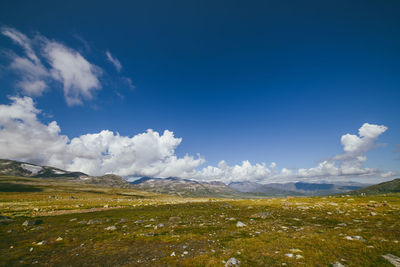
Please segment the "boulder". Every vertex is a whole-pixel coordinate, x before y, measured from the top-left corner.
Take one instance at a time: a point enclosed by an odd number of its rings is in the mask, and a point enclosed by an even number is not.
[[[241,262],[237,259],[233,257],[231,258],[225,263],[225,267],[236,266],[240,266]]]
[[[25,226],[29,226],[38,225],[44,222],[41,220],[27,220],[21,225]]]

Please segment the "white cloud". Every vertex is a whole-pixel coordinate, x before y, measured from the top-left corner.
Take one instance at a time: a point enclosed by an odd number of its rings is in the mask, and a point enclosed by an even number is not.
[[[330,160],[326,160],[320,163],[316,167],[296,169],[283,168],[278,171],[274,162],[268,166],[264,163],[251,164],[248,160],[230,167],[223,159],[217,166],[208,166],[198,169],[205,161],[202,157],[186,155],[179,158],[174,152],[183,140],[174,136],[173,132],[166,130],[161,134],[152,130],[130,137],[121,135],[108,130],[83,135],[71,139],[61,134],[61,130],[56,121],[44,124],[37,118],[42,112],[36,108],[31,97],[13,97],[11,105],[0,105],[0,157],[25,161],[38,164],[53,166],[73,171],[80,171],[93,175],[98,175],[109,173],[125,176],[180,177],[201,180],[226,182],[250,180],[262,183],[320,179],[327,180],[345,178],[368,177],[377,177],[388,178],[397,174],[390,171],[383,173],[377,169],[363,168],[363,163],[367,160],[366,152],[374,147],[374,142],[388,127],[365,123],[360,129],[358,136],[347,134],[342,137],[344,153]]]
[[[32,46],[32,41],[25,35],[15,29],[8,27],[2,27],[1,29],[1,33],[6,36],[8,37],[17,44],[21,46],[25,51],[29,59],[35,63],[39,63],[40,61],[33,49]]]
[[[118,72],[120,72],[122,68],[122,66],[120,62],[117,58],[113,57],[109,51],[106,51],[106,56],[109,61],[110,62],[112,63]]]
[[[271,163],[268,169],[265,163],[257,163],[253,165],[249,162],[245,161],[240,165],[228,166],[225,161],[221,161],[218,167],[208,166],[199,171],[193,178],[206,180],[237,181],[250,180],[264,183],[275,181],[290,181],[318,179],[332,179],[366,177],[377,176],[388,177],[390,173],[380,174],[380,170],[363,167],[363,163],[367,160],[366,153],[374,147],[376,139],[387,130],[387,126],[364,123],[359,130],[359,135],[346,134],[342,136],[341,141],[344,149],[344,153],[331,159],[322,161],[318,166],[306,169],[307,168],[294,169],[282,168],[280,172],[275,171],[276,163]]]
[[[10,69],[14,70],[18,74],[21,76],[21,80],[17,82],[16,86],[22,90],[24,94],[32,96],[39,96],[47,89],[46,80],[49,76],[47,69],[43,66],[39,58],[34,51],[32,41],[25,35],[21,33],[14,29],[7,27],[1,28],[1,33],[23,48],[26,57],[22,57],[17,55],[13,53],[7,53],[11,59]]]
[[[399,174],[398,173],[391,171],[387,171],[389,172],[385,172],[381,174],[381,177],[384,178],[390,178],[395,176]]]
[[[193,175],[197,167],[205,162],[202,157],[185,156],[180,158],[175,155],[175,149],[183,139],[174,137],[173,132],[167,130],[161,135],[157,132],[150,130],[132,137],[124,136],[105,130],[98,133],[82,135],[71,140],[65,135],[60,134],[61,130],[56,121],[46,124],[39,122],[38,115],[42,112],[35,108],[33,100],[29,97],[13,97],[11,105],[0,105],[0,157],[25,161],[33,163],[53,166],[73,171],[82,171],[92,175],[99,175],[107,173],[112,173],[123,175],[166,177],[170,176]]]
[[[49,40],[38,34],[35,39],[31,39],[15,29],[7,27],[3,27],[0,32],[9,38],[23,49],[25,56],[20,56],[13,53],[7,53],[11,59],[10,69],[15,71],[21,78],[16,84],[17,88],[20,88],[25,95],[32,96],[39,96],[49,87],[49,83],[53,81],[59,82],[63,84],[64,95],[68,105],[81,105],[83,101],[92,99],[94,92],[102,87],[98,78],[102,72],[100,68],[86,60],[80,53],[57,42]],[[41,59],[51,66],[49,69],[42,63]]]
[[[366,123],[364,123],[359,130],[358,136],[350,134],[343,135],[341,138],[341,142],[345,153],[337,156],[333,159],[340,162],[340,168],[341,174],[346,175],[355,175],[376,174],[377,170],[367,168],[363,168],[363,164],[367,159],[366,152],[370,150],[374,147],[375,141],[379,136],[387,130],[387,127],[383,125],[377,125]]]
[[[18,159],[32,163],[43,164],[55,166],[62,166],[62,163],[68,160],[68,157],[64,154],[68,140],[68,137],[60,135],[60,129],[55,120],[47,125],[40,122],[36,117],[40,112],[34,105],[33,100],[28,97],[19,98],[13,97],[11,105],[0,105],[0,152],[2,158]]]
[[[194,178],[202,180],[208,180],[212,181],[217,180],[225,182],[236,181],[241,181],[250,179],[256,181],[262,181],[271,176],[271,171],[264,163],[252,165],[249,161],[243,161],[241,165],[230,166],[223,160],[219,162],[218,167],[208,166],[202,169],[190,178]]]
[[[90,63],[76,51],[66,47],[59,43],[52,41],[46,41],[45,43],[44,50],[45,56],[52,68],[50,72],[54,79],[63,83],[65,99],[68,105],[81,105],[83,99],[90,100],[93,96],[94,91],[101,88],[101,86],[98,78],[101,74],[101,69],[98,67]]]

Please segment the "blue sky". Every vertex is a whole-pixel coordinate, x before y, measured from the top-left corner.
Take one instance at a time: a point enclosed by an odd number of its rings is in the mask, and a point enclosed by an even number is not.
[[[58,135],[68,137],[64,148],[72,154],[67,158],[50,159],[49,151],[36,158],[33,152],[13,151],[18,138],[13,139],[5,133],[9,126],[2,125],[3,157],[52,164],[69,169],[76,168],[90,173],[94,169],[125,175],[185,176],[195,179],[278,181],[294,179],[350,179],[360,181],[370,179],[388,179],[400,171],[400,147],[399,103],[400,95],[400,3],[396,1],[174,1],[132,1],[128,4],[122,1],[69,1],[61,4],[50,1],[11,1],[0,4],[0,22],[3,32],[1,36],[0,103],[5,110],[16,105],[9,97],[31,97],[32,105],[41,111],[35,120],[45,125],[55,120],[60,129]],[[87,150],[89,146],[80,136],[88,134],[97,134],[105,129],[131,138],[151,128],[162,136],[165,129],[174,133],[166,153],[149,156],[151,149],[138,150],[134,140],[127,162],[121,166],[116,163],[104,163],[118,153],[109,150],[122,142],[117,138],[89,157],[72,151],[69,144],[74,137]],[[90,72],[98,82],[89,83],[79,82],[75,90],[89,91],[90,98],[78,96],[80,103],[68,103],[65,92],[66,76],[53,74],[64,69],[57,68],[55,58],[64,47],[72,55],[80,55],[91,67]],[[25,36],[45,72],[40,78],[47,84],[39,96],[20,87],[21,80],[33,82],[25,70],[10,67],[16,57],[28,57],[23,47],[4,33],[5,29],[11,29]],[[346,153],[341,137],[347,134],[356,135],[364,123],[387,126],[354,154],[350,164],[363,164],[357,171],[347,173],[339,166],[349,164],[349,159],[334,159]],[[324,161],[334,164],[338,170],[298,174],[298,169],[313,169]],[[94,163],[88,159],[97,154],[110,156]],[[120,71],[107,57],[107,52],[122,65]],[[155,136],[155,152],[165,149]],[[367,160],[352,161],[358,156],[366,156]],[[180,170],[181,158],[188,167]],[[220,160],[225,160],[227,166],[218,167]],[[281,168],[294,172],[285,176]],[[136,164],[140,157],[150,160]],[[241,162],[249,160],[250,167]],[[193,159],[183,160],[186,154]],[[273,161],[277,167],[269,167]],[[62,58],[56,59],[63,64]]]

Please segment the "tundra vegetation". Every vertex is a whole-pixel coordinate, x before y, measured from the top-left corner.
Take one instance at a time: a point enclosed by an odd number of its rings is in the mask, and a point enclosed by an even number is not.
[[[29,265],[48,266],[264,266],[392,266],[400,252],[400,194],[396,193],[369,196],[361,195],[341,195],[321,197],[296,197],[253,199],[186,198],[129,189],[122,189],[48,179],[7,176],[0,176],[0,266],[24,266]]]

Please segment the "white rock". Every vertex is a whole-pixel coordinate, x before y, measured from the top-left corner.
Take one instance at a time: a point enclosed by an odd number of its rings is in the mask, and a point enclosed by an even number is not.
[[[235,266],[239,266],[241,262],[237,259],[233,257],[231,258],[225,263],[225,267]]]
[[[238,221],[236,225],[238,227],[246,227],[246,224],[245,224],[240,221]]]
[[[385,254],[387,255],[382,255],[382,257],[388,261],[396,267],[400,267],[400,258],[394,255],[390,254]]]
[[[339,262],[336,262],[332,264],[332,267],[346,267],[344,265]]]

